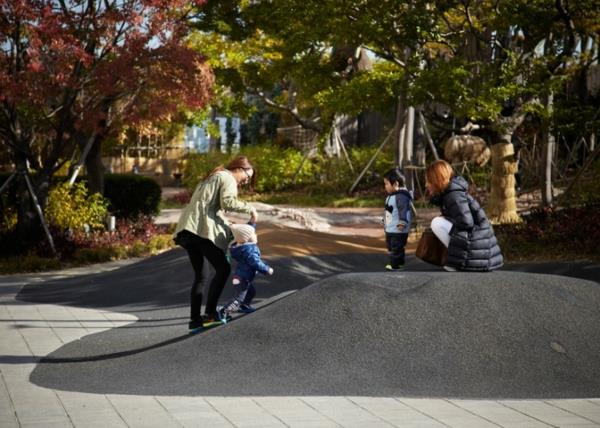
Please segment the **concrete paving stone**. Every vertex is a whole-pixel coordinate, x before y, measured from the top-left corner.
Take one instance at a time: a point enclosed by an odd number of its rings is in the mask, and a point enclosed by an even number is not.
[[[19,302],[15,301],[15,304],[5,305],[13,321],[18,322],[22,320],[24,321],[37,320],[43,320],[40,314],[35,305],[28,304],[23,302]]]
[[[0,304],[0,322],[12,322],[12,318],[10,318],[10,314],[8,310],[4,304]]]
[[[0,343],[0,353],[5,356],[30,356],[31,352],[20,332],[16,329],[7,330],[3,328],[0,332],[3,339]]]
[[[303,397],[302,400],[322,414],[339,424],[345,427],[360,426],[374,426],[389,427],[394,426],[389,423],[364,409],[356,405],[346,397]]]
[[[177,427],[181,426],[165,409],[154,397],[148,396],[143,396],[121,395],[112,394],[106,396],[121,417],[129,427],[160,428]]]
[[[77,340],[81,338],[82,336],[81,332],[72,329],[54,328],[54,332],[62,343],[62,344],[66,344]],[[87,334],[87,332],[84,333]]]
[[[88,335],[100,333],[106,331],[106,330],[111,327],[107,327],[97,328],[99,327],[87,328],[86,326],[85,331],[85,333],[81,335],[83,337]]]
[[[74,318],[78,320],[83,323],[90,322],[99,322],[103,321],[98,313],[98,311],[94,309],[86,309],[82,308],[68,307],[68,310]]]
[[[566,425],[560,425],[560,428],[599,428],[600,426],[600,424],[577,424],[573,425],[569,424],[564,424]]]
[[[57,426],[72,427],[73,425],[69,418],[66,414],[60,415],[54,415],[44,414],[43,411],[40,411],[35,414],[31,413],[31,414],[18,415],[19,422],[22,427],[31,426],[38,426],[42,427],[51,426]]]
[[[67,307],[58,305],[50,304],[37,304],[36,307],[38,311],[45,320],[61,321],[68,320],[76,320],[68,309]]]
[[[466,410],[455,405],[448,401],[440,399],[420,399],[398,398],[400,402],[434,419],[439,422],[450,426],[471,427],[481,428],[488,427],[497,427],[498,425],[489,421],[482,417],[473,414]]]
[[[405,426],[409,425],[427,427],[442,427],[444,425],[425,415],[411,408],[394,398],[368,397],[349,397],[347,398],[362,408],[395,426]]]
[[[448,400],[453,404],[501,426],[514,428],[521,427],[541,428],[551,426],[511,408],[507,407],[496,401],[488,400]]]
[[[308,405],[300,399],[295,397],[255,397],[253,400],[261,407],[271,414],[275,416],[289,426],[303,426],[300,424],[317,424],[317,426],[338,426],[330,419],[329,419]]]
[[[9,416],[2,414],[0,414],[0,427],[5,428],[20,428],[20,427],[17,421],[13,418]]]
[[[593,398],[592,399],[588,399],[586,400],[596,405],[600,406],[600,398]]]
[[[134,323],[138,320],[138,317],[132,315],[120,313],[116,312],[100,311],[100,313],[105,320],[107,320],[108,324],[114,328],[123,326]]]
[[[23,428],[70,428],[74,425],[68,421],[34,421],[30,422],[22,423],[20,427]]]
[[[252,427],[273,426],[282,427],[286,426],[281,421],[254,402],[252,398],[244,397],[207,397],[206,401],[218,411],[222,415],[236,427]]]
[[[113,427],[126,427],[126,425],[108,399],[103,395],[82,393],[66,391],[57,391],[57,396],[76,427],[99,425],[104,421],[104,426]]]
[[[600,424],[600,406],[585,400],[577,399],[568,399],[564,400],[546,400],[547,403],[551,405],[585,418],[594,423]]]
[[[18,424],[13,404],[8,392],[7,387],[4,381],[3,377],[0,372],[0,426],[5,427],[3,426],[9,427],[18,426]]]
[[[34,328],[30,329],[26,328],[24,329],[20,329],[26,342],[33,355],[39,357],[43,357],[49,354],[61,346],[62,344],[58,336],[49,328],[42,329]]]
[[[183,427],[197,427],[202,428],[206,427],[217,428],[231,428],[235,426],[229,422],[219,414],[211,415],[200,415],[193,411],[188,412],[190,413],[185,413],[171,414],[174,419]]]
[[[167,410],[172,417],[185,427],[224,427],[230,428],[234,426],[205,400],[201,397],[156,397],[157,401]]]
[[[506,406],[512,408],[543,422],[554,426],[579,425],[591,424],[594,422],[587,419],[556,407],[542,401],[532,400],[504,400],[500,402]]]
[[[342,426],[332,421],[327,421],[308,419],[304,419],[300,418],[298,419],[287,419],[285,423],[291,428],[338,428]]]

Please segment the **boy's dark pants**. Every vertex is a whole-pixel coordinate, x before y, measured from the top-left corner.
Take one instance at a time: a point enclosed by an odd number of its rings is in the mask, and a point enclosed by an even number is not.
[[[406,233],[386,233],[386,243],[388,251],[390,258],[390,263],[393,268],[398,268],[405,264],[405,247],[407,242],[408,234]]]

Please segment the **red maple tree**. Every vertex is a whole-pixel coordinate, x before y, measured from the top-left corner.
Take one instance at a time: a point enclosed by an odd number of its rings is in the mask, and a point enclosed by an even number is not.
[[[9,153],[18,171],[32,171],[35,191],[43,206],[54,173],[71,157],[77,147],[82,148],[88,142],[93,143],[87,165],[89,174],[97,176],[102,167],[98,163],[102,140],[125,124],[141,121],[161,121],[184,109],[199,109],[206,105],[210,98],[213,76],[203,56],[188,47],[186,40],[189,22],[205,1],[163,0],[0,0],[0,143]],[[24,181],[19,178],[19,193],[18,227],[23,233],[30,229],[37,220],[29,202]]]

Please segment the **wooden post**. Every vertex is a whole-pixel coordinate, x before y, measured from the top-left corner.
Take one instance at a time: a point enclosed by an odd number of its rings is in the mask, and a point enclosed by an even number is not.
[[[554,151],[556,143],[555,137],[551,130],[551,125],[547,122],[544,132],[544,142],[545,144],[544,149],[543,176],[542,199],[544,206],[553,206],[553,199],[552,179]],[[551,92],[546,98],[546,109],[550,117],[552,115],[553,105],[553,95]]]
[[[364,175],[370,167],[378,155],[390,138],[396,134],[396,129],[392,128],[384,140],[378,148],[375,153],[361,172],[355,181],[350,188],[348,192],[351,194],[354,190]]]
[[[405,127],[404,154],[403,167],[412,165],[413,157],[414,131],[414,126],[415,110],[412,106],[407,108],[407,117]],[[414,190],[414,183],[413,176],[414,172],[412,169],[408,169],[405,173],[406,183],[406,187],[409,189]]]
[[[402,166],[403,161],[404,157],[404,139],[405,129],[404,125],[406,120],[405,118],[406,114],[403,103],[403,96],[399,96],[398,100],[395,123],[396,137],[397,139],[394,148],[394,161],[397,166]]]
[[[435,160],[439,160],[439,158],[438,153],[428,129],[425,119],[422,113],[423,112],[419,112],[419,117],[421,124],[423,128],[424,134],[431,150],[434,156]]]

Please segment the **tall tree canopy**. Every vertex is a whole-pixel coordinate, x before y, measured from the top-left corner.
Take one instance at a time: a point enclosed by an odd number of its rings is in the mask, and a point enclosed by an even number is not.
[[[152,121],[167,119],[183,107],[192,109],[201,108],[208,102],[213,78],[203,55],[187,46],[188,21],[203,2],[141,0],[126,1],[106,0],[69,1],[7,0],[0,4],[0,139],[4,149],[8,149],[18,170],[25,171],[30,167],[35,173],[35,190],[43,204],[52,175],[72,156],[76,147],[92,142],[98,158],[101,140],[123,124],[144,120]],[[22,180],[20,180],[20,205],[18,223],[21,232],[26,233],[35,221]]]
[[[292,114],[304,126],[320,129],[337,112],[355,113],[367,108],[391,108],[401,96],[404,105],[425,106],[440,103],[446,105],[461,125],[470,123],[486,130],[489,142],[495,145],[491,205],[492,217],[499,222],[518,221],[514,199],[514,174],[516,168],[510,136],[528,114],[535,115],[550,134],[552,106],[547,102],[552,93],[564,92],[565,82],[598,59],[600,8],[598,0],[571,2],[563,0],[460,1],[386,0],[365,0],[350,2],[339,0],[293,0],[240,2],[228,0],[223,2],[209,1],[207,14],[197,23],[203,37],[210,37],[219,42],[221,51],[226,53],[216,65],[218,81],[238,94],[247,92],[261,95],[269,105]],[[344,72],[346,64],[337,60],[336,53],[346,48],[364,47],[376,59],[372,71],[348,77]]]

